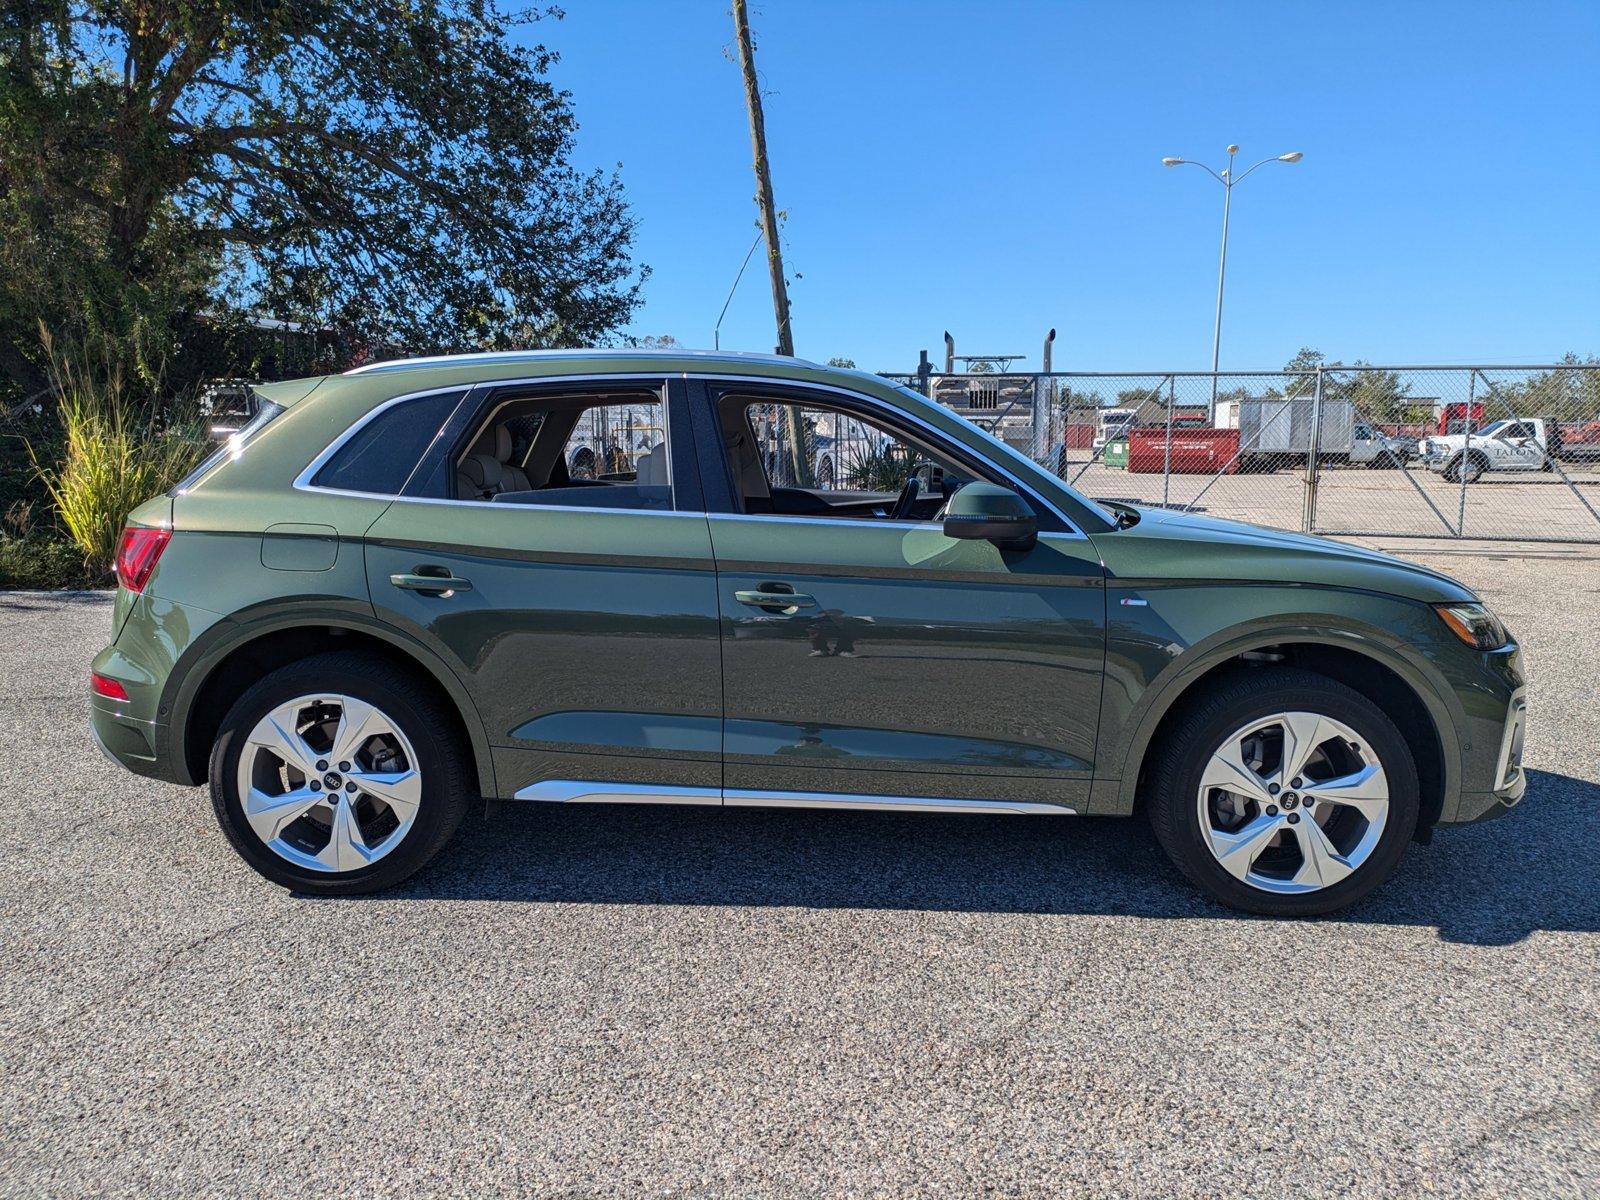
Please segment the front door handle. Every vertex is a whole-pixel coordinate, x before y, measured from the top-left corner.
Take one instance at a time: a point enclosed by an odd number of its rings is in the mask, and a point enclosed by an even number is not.
[[[439,568],[439,573],[429,573],[427,568],[419,568],[417,573],[399,573],[390,575],[390,581],[393,586],[431,596],[448,597],[458,592],[471,591],[473,586],[469,580],[457,577]]]
[[[738,590],[733,594],[739,603],[760,608],[773,608],[780,609],[813,607],[816,603],[811,596],[790,592],[780,592],[760,590]]]

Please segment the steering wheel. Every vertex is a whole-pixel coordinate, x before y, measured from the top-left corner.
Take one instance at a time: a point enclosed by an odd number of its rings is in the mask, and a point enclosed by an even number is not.
[[[913,464],[913,466],[887,519],[901,522],[910,518],[913,508],[922,495],[922,481],[918,473],[921,463]]]

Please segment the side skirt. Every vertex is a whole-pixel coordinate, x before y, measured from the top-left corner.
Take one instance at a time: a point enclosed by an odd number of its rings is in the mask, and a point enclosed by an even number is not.
[[[525,787],[514,793],[517,800],[551,803],[659,804],[744,807],[834,809],[944,813],[982,813],[1020,815],[1075,815],[1077,811],[1067,806],[1047,803],[810,792],[771,792],[703,787],[682,787],[567,780],[545,780]]]

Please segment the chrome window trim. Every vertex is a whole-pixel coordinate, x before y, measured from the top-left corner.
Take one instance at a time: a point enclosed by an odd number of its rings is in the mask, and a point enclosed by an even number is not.
[[[480,507],[502,512],[604,514],[633,517],[682,518],[704,521],[708,514],[702,511],[690,511],[561,505],[519,504],[477,500],[466,501],[431,497],[377,496],[395,503],[414,504],[448,505],[454,507]]]
[[[752,808],[791,808],[941,813],[978,813],[1012,815],[1078,815],[1073,807],[1054,803],[933,797],[799,791],[774,791],[717,787],[664,785],[575,780],[541,780],[517,790],[515,800],[550,803],[671,804]]]
[[[807,515],[716,513],[705,513],[709,519],[719,521],[764,522],[779,522],[791,524],[806,524],[878,529],[891,529],[907,532],[919,530],[943,530],[942,522],[892,522],[877,518],[820,517]]]
[[[369,421],[396,404],[450,391],[540,385],[580,384],[602,382],[666,380],[674,376],[704,382],[754,384],[829,393],[847,397],[880,412],[895,415],[943,442],[952,436],[904,408],[893,408],[876,398],[859,391],[810,380],[713,372],[674,372],[664,375],[655,371],[585,375],[546,375],[459,383],[396,396],[376,406],[337,437],[296,477],[293,486],[297,490],[407,502],[539,509],[538,505],[517,506],[495,505],[491,502],[427,497],[409,497],[312,486],[309,482],[319,468]],[[1066,528],[1065,532],[1051,531],[1054,536],[1088,540],[1086,533],[1062,510],[991,457],[980,455],[989,465],[1025,495],[1059,518]],[[773,514],[709,514],[701,512],[572,507],[563,506],[560,511],[665,516],[742,516],[791,521],[801,519]],[[669,479],[672,467],[670,433],[667,439]],[[836,518],[813,518],[858,525],[859,521]]]
[[[920,531],[943,532],[943,522],[891,522],[866,518],[834,518],[799,515],[710,513],[696,514],[674,514],[703,516],[712,521],[776,522],[857,528],[895,529],[905,533]],[[1040,541],[1082,541],[1087,539],[1083,534],[1072,531],[1045,530],[1037,534]]]

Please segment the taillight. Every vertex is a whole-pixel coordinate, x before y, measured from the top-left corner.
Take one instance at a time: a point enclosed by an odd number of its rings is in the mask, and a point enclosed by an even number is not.
[[[135,593],[141,592],[172,536],[171,530],[129,526],[123,532],[115,560],[116,575],[121,586]]]
[[[90,687],[92,692],[97,695],[118,701],[127,701],[129,697],[122,683],[92,670],[90,676]]]

